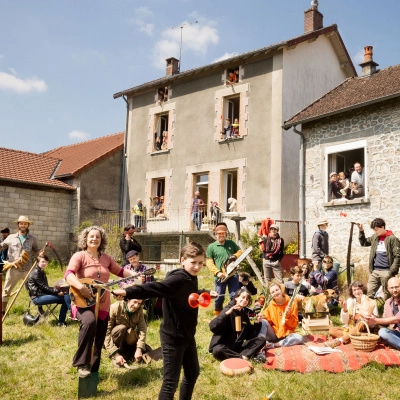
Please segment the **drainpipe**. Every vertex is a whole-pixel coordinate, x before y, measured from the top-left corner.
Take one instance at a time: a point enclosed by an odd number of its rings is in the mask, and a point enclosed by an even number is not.
[[[129,120],[129,104],[125,95],[122,95],[123,98],[126,103],[126,125],[124,139],[123,153],[122,162],[122,177],[121,188],[120,207],[120,211],[124,211],[124,209],[126,205],[126,196],[127,198],[126,189],[127,185],[126,184],[127,177],[126,170],[126,160],[127,156],[126,152],[127,144],[127,139]],[[122,226],[127,224],[125,222]]]
[[[295,126],[293,126],[293,131],[300,136],[300,141],[301,139],[300,146],[300,258],[304,259],[306,256],[306,246],[305,223],[306,218],[305,203],[305,157],[304,134],[300,131],[297,130]]]

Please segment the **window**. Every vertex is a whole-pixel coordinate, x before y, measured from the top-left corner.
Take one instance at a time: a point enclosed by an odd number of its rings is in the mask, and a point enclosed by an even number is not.
[[[164,113],[160,114],[155,114],[155,120],[154,127],[155,125],[154,139],[153,150],[155,151],[168,150],[168,135],[169,117],[169,113]]]
[[[168,100],[168,87],[161,87],[157,89],[156,100],[157,104],[162,104],[160,103],[164,102]]]
[[[165,218],[164,196],[165,190],[165,178],[157,178],[152,180],[152,194],[150,207],[149,212],[149,218]]]
[[[366,196],[367,191],[366,162],[366,144],[364,140],[333,146],[326,148],[326,172],[327,182],[326,201],[331,202],[362,199]]]
[[[237,174],[238,176],[237,170],[229,170],[223,172],[223,195],[224,193],[223,202],[223,208],[228,211],[229,211],[230,203],[229,205],[228,201],[229,198],[233,198],[237,200],[237,184],[238,180],[237,179]]]
[[[223,108],[224,112],[223,125],[221,131],[221,140],[229,140],[236,139],[240,138],[240,126],[239,122],[240,106],[240,95],[237,95],[224,98],[224,103]]]
[[[207,205],[209,201],[208,200],[208,174],[201,174],[196,176],[195,191],[199,191],[200,193],[200,198],[204,201],[205,205],[204,210],[202,216],[203,217],[207,215]]]
[[[239,67],[234,67],[236,68],[228,69],[227,72],[226,81],[226,85],[231,85],[239,82]]]

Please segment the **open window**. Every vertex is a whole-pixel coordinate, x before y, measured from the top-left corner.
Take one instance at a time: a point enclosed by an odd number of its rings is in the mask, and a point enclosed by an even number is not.
[[[240,94],[235,95],[224,98],[223,111],[224,109],[221,133],[220,140],[229,140],[236,139],[240,138],[240,122],[239,118],[240,110]]]
[[[149,211],[149,218],[165,218],[166,214],[164,204],[165,182],[165,178],[156,178],[152,180],[152,190],[151,205]]]
[[[332,146],[326,148],[326,172],[327,190],[326,201],[330,202],[334,202],[342,200],[355,200],[365,198],[367,193],[367,178],[366,173],[367,169],[366,144],[364,139],[359,141]]]
[[[169,117],[169,113],[155,114],[155,122],[154,124],[155,128],[154,137],[153,150],[155,151],[168,150],[168,137]]]
[[[160,104],[167,101],[168,99],[168,87],[160,87],[157,89],[156,100],[157,104]]]
[[[237,177],[238,177],[238,170],[227,170],[223,172],[223,181],[222,179],[223,186],[222,190],[223,196],[223,208],[227,211],[229,211],[230,203],[228,200],[231,198],[237,200],[237,196],[238,192],[237,189],[238,181]]]
[[[226,85],[231,85],[239,82],[239,67],[235,67],[231,69],[229,69],[227,70],[226,83]]]

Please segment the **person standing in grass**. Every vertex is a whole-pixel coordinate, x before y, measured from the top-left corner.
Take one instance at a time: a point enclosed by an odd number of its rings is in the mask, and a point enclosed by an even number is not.
[[[112,293],[119,299],[125,297],[129,299],[143,299],[159,296],[163,297],[163,319],[160,326],[160,334],[163,362],[163,381],[158,400],[173,400],[179,381],[181,370],[183,366],[183,377],[180,388],[179,400],[188,400],[192,398],[194,387],[200,372],[195,336],[198,316],[198,308],[192,308],[187,300],[192,293],[202,294],[205,290],[198,290],[198,275],[202,268],[205,258],[205,251],[200,244],[192,242],[184,246],[181,251],[180,258],[181,267],[168,273],[163,281],[157,282],[151,282],[116,290]],[[217,292],[209,292],[212,297],[217,297]]]

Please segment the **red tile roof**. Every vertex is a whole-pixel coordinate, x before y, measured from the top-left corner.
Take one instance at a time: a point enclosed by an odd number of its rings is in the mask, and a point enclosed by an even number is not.
[[[28,183],[75,190],[74,187],[62,181],[52,178],[52,175],[56,169],[60,160],[50,157],[44,155],[26,152],[3,148],[0,148],[0,180]]]
[[[369,76],[349,78],[336,87],[289,119],[284,124],[284,128],[288,129],[294,125],[301,124],[325,117],[386,100],[400,96],[400,64],[379,71]]]
[[[124,132],[118,133],[87,141],[67,146],[63,146],[47,152],[44,155],[62,160],[54,175],[55,178],[59,178],[77,176],[97,163],[123,149],[124,137]]]

